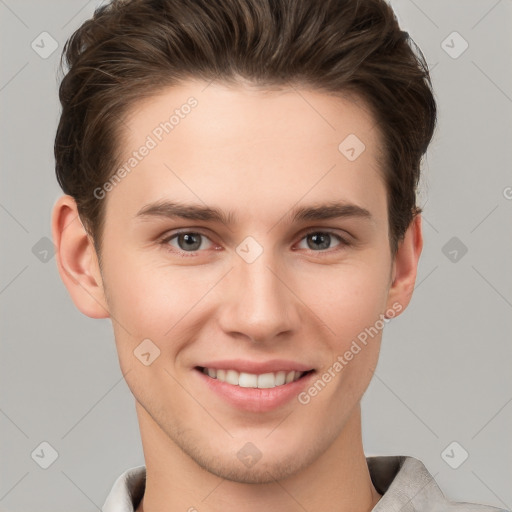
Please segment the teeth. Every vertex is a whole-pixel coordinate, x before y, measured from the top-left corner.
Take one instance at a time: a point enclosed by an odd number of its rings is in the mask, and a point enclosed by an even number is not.
[[[275,377],[274,373],[267,373],[265,374],[261,374],[257,377],[258,381],[258,388],[271,388],[275,387]]]
[[[239,378],[238,385],[242,387],[248,387],[257,388],[258,386],[258,376],[253,374],[244,373],[240,373]]]
[[[219,369],[203,368],[203,372],[210,377],[233,385],[237,385],[241,387],[266,389],[290,383],[299,379],[306,372],[288,371],[290,372],[283,371],[261,374],[257,375],[243,372],[238,372],[231,369],[227,370]]]
[[[239,373],[234,370],[227,370],[226,372],[225,381],[230,384],[235,385],[239,385]]]
[[[286,378],[286,372],[284,371],[280,371],[276,373],[275,380],[275,384],[276,386],[285,384]]]

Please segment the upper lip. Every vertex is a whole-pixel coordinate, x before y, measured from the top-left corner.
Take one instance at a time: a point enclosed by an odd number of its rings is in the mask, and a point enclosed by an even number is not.
[[[311,366],[293,361],[289,360],[279,359],[270,360],[263,362],[236,359],[234,360],[222,360],[205,362],[198,365],[198,366],[212,369],[222,369],[227,370],[231,369],[240,372],[254,374],[261,374],[282,371],[292,371],[305,372],[313,369]]]

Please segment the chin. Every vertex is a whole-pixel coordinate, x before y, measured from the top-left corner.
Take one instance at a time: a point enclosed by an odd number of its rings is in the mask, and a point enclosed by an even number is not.
[[[263,457],[251,467],[246,466],[236,458],[226,457],[207,458],[207,457],[196,458],[195,462],[205,470],[212,474],[221,478],[235,483],[246,484],[268,484],[285,479],[300,471],[306,465],[306,461],[294,454],[280,460],[275,457],[271,460],[264,461]]]
[[[306,444],[304,439],[293,439],[290,435],[288,443],[272,443],[270,439],[255,440],[254,444],[240,438],[231,439],[228,443],[212,443],[195,442],[187,436],[182,436],[178,439],[174,439],[181,449],[185,453],[198,465],[207,472],[223,479],[233,482],[247,484],[265,484],[286,479],[302,471],[314,462],[324,451],[328,444],[328,439],[319,438],[315,443]]]

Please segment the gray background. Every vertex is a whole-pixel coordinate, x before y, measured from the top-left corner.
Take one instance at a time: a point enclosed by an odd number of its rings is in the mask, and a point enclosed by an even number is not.
[[[419,1],[393,0],[401,24],[423,50],[430,65],[439,107],[439,126],[425,162],[420,204],[424,205],[424,247],[415,294],[408,311],[386,327],[379,366],[363,401],[363,432],[366,455],[405,454],[421,458],[449,499],[484,503],[506,508],[512,508],[512,387],[511,356],[512,298],[511,175],[512,107],[512,0]],[[0,472],[0,511],[98,511],[117,476],[126,469],[144,462],[132,397],[119,369],[110,321],[89,319],[76,310],[59,277],[49,241],[52,206],[61,193],[54,177],[53,142],[59,114],[56,73],[59,56],[64,42],[101,2],[77,0],[28,1],[0,0],[1,33],[0,118],[2,124],[0,210],[2,241],[0,276],[1,351],[0,356]],[[40,468],[40,442],[47,441],[59,454],[49,469]],[[448,459],[443,450],[455,440],[458,444]],[[447,465],[460,463],[463,449],[470,455],[456,470]],[[47,57],[52,44],[45,31],[59,44],[57,50]],[[460,56],[464,42],[455,31],[470,45]]]

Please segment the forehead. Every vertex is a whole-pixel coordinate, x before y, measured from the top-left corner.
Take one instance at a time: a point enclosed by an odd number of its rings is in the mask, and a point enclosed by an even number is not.
[[[319,91],[292,87],[275,90],[267,90],[246,86],[191,81],[162,91],[135,104],[126,117],[121,138],[121,165],[125,168],[124,176],[109,194],[108,202],[132,213],[136,212],[146,203],[160,199],[172,199],[223,207],[249,217],[257,214],[263,223],[264,212],[277,213],[276,207],[287,209],[301,202],[311,203],[328,200],[359,201],[361,207],[386,210],[385,186],[380,162],[381,146],[375,121],[363,101],[354,97],[338,97]]]

